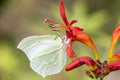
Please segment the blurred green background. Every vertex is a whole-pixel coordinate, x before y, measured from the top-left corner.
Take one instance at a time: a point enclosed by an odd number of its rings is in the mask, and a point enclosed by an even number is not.
[[[53,33],[49,27],[41,22],[47,18],[56,21],[60,23],[63,23],[60,16],[59,9],[59,4],[61,0],[0,0],[0,80],[91,80],[84,72],[87,67],[83,66],[72,71],[68,72],[67,73],[64,69],[61,73],[51,76],[44,78],[43,78],[33,71],[32,70],[29,65],[29,62],[25,54],[21,51],[16,48],[19,42],[24,38],[28,36],[35,35],[56,34],[54,31]],[[111,39],[111,36],[112,32],[115,28],[120,22],[120,0],[64,0],[67,14],[69,20],[76,19],[80,22],[74,25],[79,27],[84,28],[84,31],[89,34],[92,38],[99,52],[100,60],[103,61],[108,58],[109,47]],[[92,50],[86,46],[80,43],[76,42],[75,42],[73,46],[75,52],[80,56],[86,55],[90,56],[94,58],[94,56]],[[107,76],[105,80],[119,80],[120,71],[116,71],[118,72],[113,72]],[[114,52],[120,51],[120,46],[118,43],[115,48]],[[68,59],[68,63],[73,59]]]

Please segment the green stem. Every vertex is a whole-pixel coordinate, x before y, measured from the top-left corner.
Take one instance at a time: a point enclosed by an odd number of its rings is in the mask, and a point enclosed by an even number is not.
[[[103,80],[103,78],[100,78],[100,80]]]
[[[98,80],[103,80],[103,78],[97,78],[99,79],[95,79]]]

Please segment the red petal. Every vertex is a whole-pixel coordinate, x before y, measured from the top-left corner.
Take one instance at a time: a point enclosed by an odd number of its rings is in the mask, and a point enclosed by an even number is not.
[[[62,1],[60,4],[60,13],[62,18],[64,22],[67,26],[71,26],[70,25],[67,19],[64,6],[64,2]]]
[[[108,65],[107,66],[106,68],[111,72],[111,71],[120,70],[120,61],[116,61]]]
[[[73,43],[72,38],[66,48],[66,52],[69,57],[71,58],[75,57],[75,54],[73,50],[72,49],[72,41]]]
[[[73,20],[70,22],[70,26],[71,25],[78,22],[77,20]]]
[[[92,58],[85,56],[77,58],[67,65],[66,70],[67,71],[69,71],[82,65],[85,64],[91,69],[96,69],[93,67],[97,67],[95,66],[96,64]]]
[[[114,49],[114,47],[116,43],[120,37],[120,23],[114,31],[113,31],[111,44],[110,47],[109,59],[111,56],[112,58],[112,53]]]
[[[72,27],[72,35],[75,36],[82,32],[84,30],[78,27],[74,27],[73,29]]]
[[[114,31],[113,34],[114,37],[116,34],[117,32],[117,34],[120,33],[120,23]]]
[[[115,55],[108,59],[107,63],[109,64],[115,61],[116,61],[120,60],[120,52],[116,53]]]
[[[72,31],[74,32],[73,33],[75,37],[74,36],[74,41],[79,41],[92,48],[95,54],[96,60],[98,60],[98,53],[96,48],[92,40],[89,35],[88,36],[85,32],[78,30],[80,29],[76,29]]]

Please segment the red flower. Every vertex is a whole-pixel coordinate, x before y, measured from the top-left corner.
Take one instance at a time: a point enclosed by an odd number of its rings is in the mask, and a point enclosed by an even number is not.
[[[72,45],[74,41],[78,41],[81,42],[86,45],[93,49],[93,52],[94,50],[96,60],[94,60],[91,58],[87,56],[84,56],[76,58],[71,62],[67,65],[66,70],[67,71],[69,71],[76,68],[81,66],[85,64],[88,66],[89,70],[86,71],[86,73],[89,77],[97,79],[97,78],[101,78],[101,80],[102,80],[102,78],[111,72],[116,70],[120,70],[120,52],[119,52],[114,55],[112,55],[112,53],[114,49],[114,47],[117,41],[120,37],[120,25],[118,25],[118,27],[113,31],[111,45],[110,44],[110,49],[109,58],[103,62],[103,63],[99,61],[98,54],[97,50],[92,40],[89,35],[88,35],[80,28],[72,25],[74,24],[78,21],[76,20],[71,20],[73,21],[69,22],[66,16],[64,5],[64,2],[61,2],[60,5],[60,13],[63,21],[65,25],[57,23],[53,21],[49,20],[46,19],[44,22],[49,24],[49,25],[53,30],[54,31],[58,31],[60,30],[56,27],[60,27],[58,28],[63,29],[66,31],[66,38],[68,42],[66,49],[66,51],[69,57],[73,58],[75,55],[74,51],[72,49]]]
[[[98,59],[98,54],[95,46],[94,45],[94,44],[91,38],[84,32],[82,31],[84,30],[78,27],[73,27],[72,25],[77,22],[77,20],[73,20],[69,23],[67,18],[66,15],[65,11],[64,4],[62,1],[60,4],[60,11],[62,19],[64,22],[68,30],[66,30],[66,35],[69,40],[70,38],[70,43],[67,47],[67,52],[69,57],[74,57],[75,55],[72,49],[72,43],[75,41],[79,41],[85,44],[93,49],[95,53],[96,59]]]
[[[65,29],[66,31],[66,37],[68,41],[69,39],[69,42],[67,46],[66,51],[69,57],[73,58],[75,55],[74,51],[72,49],[72,45],[74,41],[78,41],[83,43],[88,46],[92,48],[95,54],[96,60],[98,60],[98,55],[97,50],[92,40],[89,36],[90,35],[88,35],[83,31],[84,30],[78,27],[73,27],[72,25],[78,21],[76,20],[71,20],[73,21],[69,22],[66,16],[64,5],[64,4],[62,1],[60,4],[60,12],[63,22],[64,20],[65,25],[59,24],[50,20],[46,20],[43,22],[50,24],[52,28],[54,26],[58,26],[62,29]]]
[[[96,78],[102,78],[106,76],[108,74],[113,71],[120,70],[120,52],[119,52],[114,55],[109,57],[107,60],[102,63],[98,60],[94,60],[91,58],[86,56],[77,58],[68,64],[66,68],[66,71],[69,71],[76,68],[81,66],[85,64],[87,65],[90,71],[86,71],[86,73],[89,77],[94,78],[98,79]],[[112,36],[112,40],[110,48],[110,53],[112,51],[113,53],[113,49],[115,45],[115,44],[120,37],[120,25],[118,25],[118,26],[114,31]],[[92,73],[93,73],[95,77],[93,77]],[[111,55],[111,53],[109,54]]]

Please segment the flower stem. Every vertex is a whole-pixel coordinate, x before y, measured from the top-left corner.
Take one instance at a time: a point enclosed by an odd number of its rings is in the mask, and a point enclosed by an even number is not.
[[[97,78],[99,79],[95,79],[98,80],[103,80],[103,78]]]
[[[103,80],[103,78],[100,78],[100,80]]]

